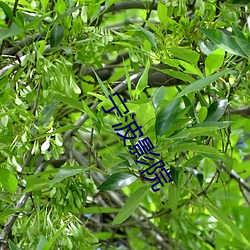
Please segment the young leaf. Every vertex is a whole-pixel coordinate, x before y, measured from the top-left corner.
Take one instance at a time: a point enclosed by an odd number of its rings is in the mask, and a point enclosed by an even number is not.
[[[105,85],[100,78],[96,73],[94,70],[94,73],[98,82],[100,85],[107,99],[108,98],[109,100],[109,95],[111,95]]]
[[[64,33],[64,29],[62,25],[60,24],[57,25],[52,29],[50,39],[50,43],[51,47],[56,47],[61,41],[63,37]]]
[[[112,223],[113,224],[120,224],[126,220],[134,211],[138,206],[143,199],[147,194],[149,190],[150,186],[144,185],[143,186],[139,188],[129,197],[127,201],[121,209],[117,215]]]
[[[100,190],[115,190],[120,189],[131,184],[132,183],[137,179],[134,175],[128,174],[129,173],[119,172],[121,173],[117,173],[113,174],[106,179],[98,188]]]
[[[145,68],[144,71],[141,76],[137,84],[134,95],[135,97],[136,99],[142,91],[147,87],[148,83],[148,73],[150,65],[150,61],[148,60]]]
[[[166,107],[162,109],[156,117],[155,128],[156,134],[157,136],[161,136],[167,132],[167,131],[171,126],[173,124],[178,113],[179,108],[179,104],[178,99],[174,99],[171,103],[169,103]]]
[[[14,194],[16,191],[18,187],[18,181],[16,177],[12,172],[7,169],[3,168],[0,168],[0,182],[5,189],[12,194]]]
[[[218,49],[209,54],[205,61],[205,72],[207,76],[210,75],[220,69],[220,68],[223,64],[225,53],[225,51],[221,49]]]
[[[56,231],[52,238],[44,245],[43,250],[47,250],[51,249],[51,248],[53,244],[53,243],[65,229],[68,225],[70,223],[68,222],[64,224],[60,229]]]
[[[167,24],[168,16],[167,17],[167,12],[168,12],[166,4],[162,2],[159,2],[158,5],[157,9],[158,17],[161,23],[163,24]]]

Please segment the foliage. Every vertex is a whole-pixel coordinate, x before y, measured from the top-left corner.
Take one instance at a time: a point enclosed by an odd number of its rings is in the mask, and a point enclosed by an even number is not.
[[[74,0],[42,1],[28,0],[0,1],[0,87],[0,134],[0,221],[1,225],[0,238],[1,249],[169,249],[250,249],[249,214],[249,149],[250,145],[249,68],[249,1],[182,0],[160,1]],[[115,112],[105,113],[103,109],[108,110],[113,107],[109,96],[116,92],[127,100],[128,117],[133,114],[145,137],[149,137],[160,157],[171,171],[172,182],[168,183],[158,192],[153,192],[141,172],[145,169],[144,165],[137,163],[129,148],[135,145],[139,138],[127,140],[127,146],[123,147],[123,141],[111,127],[126,120]]]

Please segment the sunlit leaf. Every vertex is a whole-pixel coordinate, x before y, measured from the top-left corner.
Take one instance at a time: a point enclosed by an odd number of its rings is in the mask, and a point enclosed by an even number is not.
[[[16,191],[18,187],[18,181],[16,177],[12,172],[7,169],[3,168],[0,168],[0,182],[5,189],[12,194],[14,194]]]

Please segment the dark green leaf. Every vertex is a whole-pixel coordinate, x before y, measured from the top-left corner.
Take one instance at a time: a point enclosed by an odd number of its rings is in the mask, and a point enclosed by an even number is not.
[[[2,1],[0,1],[0,8],[2,8],[6,16],[12,21],[14,21],[14,17],[13,13],[11,9],[7,4]]]
[[[225,70],[220,72],[219,72],[201,79],[194,82],[189,85],[182,91],[177,95],[177,98],[192,92],[194,92],[201,89],[217,80],[224,75],[230,72],[229,70]]]
[[[224,34],[222,31],[215,29],[208,29],[200,28],[201,31],[213,42],[220,48],[232,54],[238,55],[242,57],[246,57],[246,55],[241,48],[237,42],[236,38],[235,37]]]
[[[248,0],[233,0],[232,4],[241,4],[245,5],[249,4],[250,1]]]
[[[178,99],[175,99],[164,108],[160,111],[156,118],[155,127],[156,134],[157,136],[161,136],[167,132],[167,131],[171,126],[173,124],[178,113],[179,108],[179,104]]]
[[[21,250],[21,248],[20,248],[16,245],[10,240],[8,241],[10,249],[11,250]]]
[[[50,41],[50,43],[51,47],[56,47],[61,41],[63,37],[64,33],[64,29],[62,25],[60,24],[59,24],[55,26],[54,27],[51,32]]]
[[[56,184],[54,183],[60,182],[64,179],[69,177],[72,176],[76,175],[85,171],[86,171],[86,168],[85,168],[78,166],[75,167],[71,166],[67,166],[69,167],[62,168],[60,169],[52,181],[51,185]]]
[[[3,168],[0,168],[0,182],[5,189],[12,194],[14,194],[16,191],[18,187],[18,181],[16,177],[12,172],[7,169]]]
[[[129,173],[119,172],[121,173],[117,173],[113,174],[106,179],[98,188],[100,190],[115,190],[120,189],[131,184],[132,183],[137,179],[134,175],[128,174]]]
[[[202,173],[193,168],[186,167],[185,169],[191,173],[191,174],[195,176],[195,177],[198,181],[201,187],[202,187],[204,179],[204,177]]]
[[[208,113],[206,118],[204,122],[211,121],[220,121],[218,120],[222,117],[226,110],[228,104],[228,100],[226,99],[221,99],[223,100],[216,101],[210,105],[208,109]]]
[[[129,197],[127,201],[121,209],[117,215],[112,223],[113,224],[120,224],[126,220],[134,211],[136,209],[143,199],[147,194],[149,190],[150,186],[144,185],[139,188],[131,195]]]
[[[162,69],[156,68],[156,70],[157,70],[168,75],[181,80],[184,81],[191,83],[191,82],[195,81],[195,79],[187,74],[182,72],[171,69]]]

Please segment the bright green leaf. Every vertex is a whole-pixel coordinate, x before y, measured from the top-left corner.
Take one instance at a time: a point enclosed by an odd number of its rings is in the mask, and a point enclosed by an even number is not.
[[[220,210],[211,204],[200,199],[203,203],[211,215],[214,217],[225,226],[226,229],[246,246],[249,248],[250,248],[250,243],[240,231],[233,221],[226,216],[223,211]]]
[[[7,169],[3,168],[0,168],[0,182],[5,189],[12,194],[14,194],[16,191],[18,187],[18,181],[16,177],[12,172]]]
[[[150,61],[148,60],[145,68],[144,71],[141,76],[137,84],[134,95],[136,99],[138,97],[143,90],[147,87],[148,83],[148,73],[150,65]]]
[[[224,61],[225,51],[221,49],[218,49],[209,54],[205,61],[205,72],[207,76],[212,74],[218,70],[220,69],[223,64]]]

